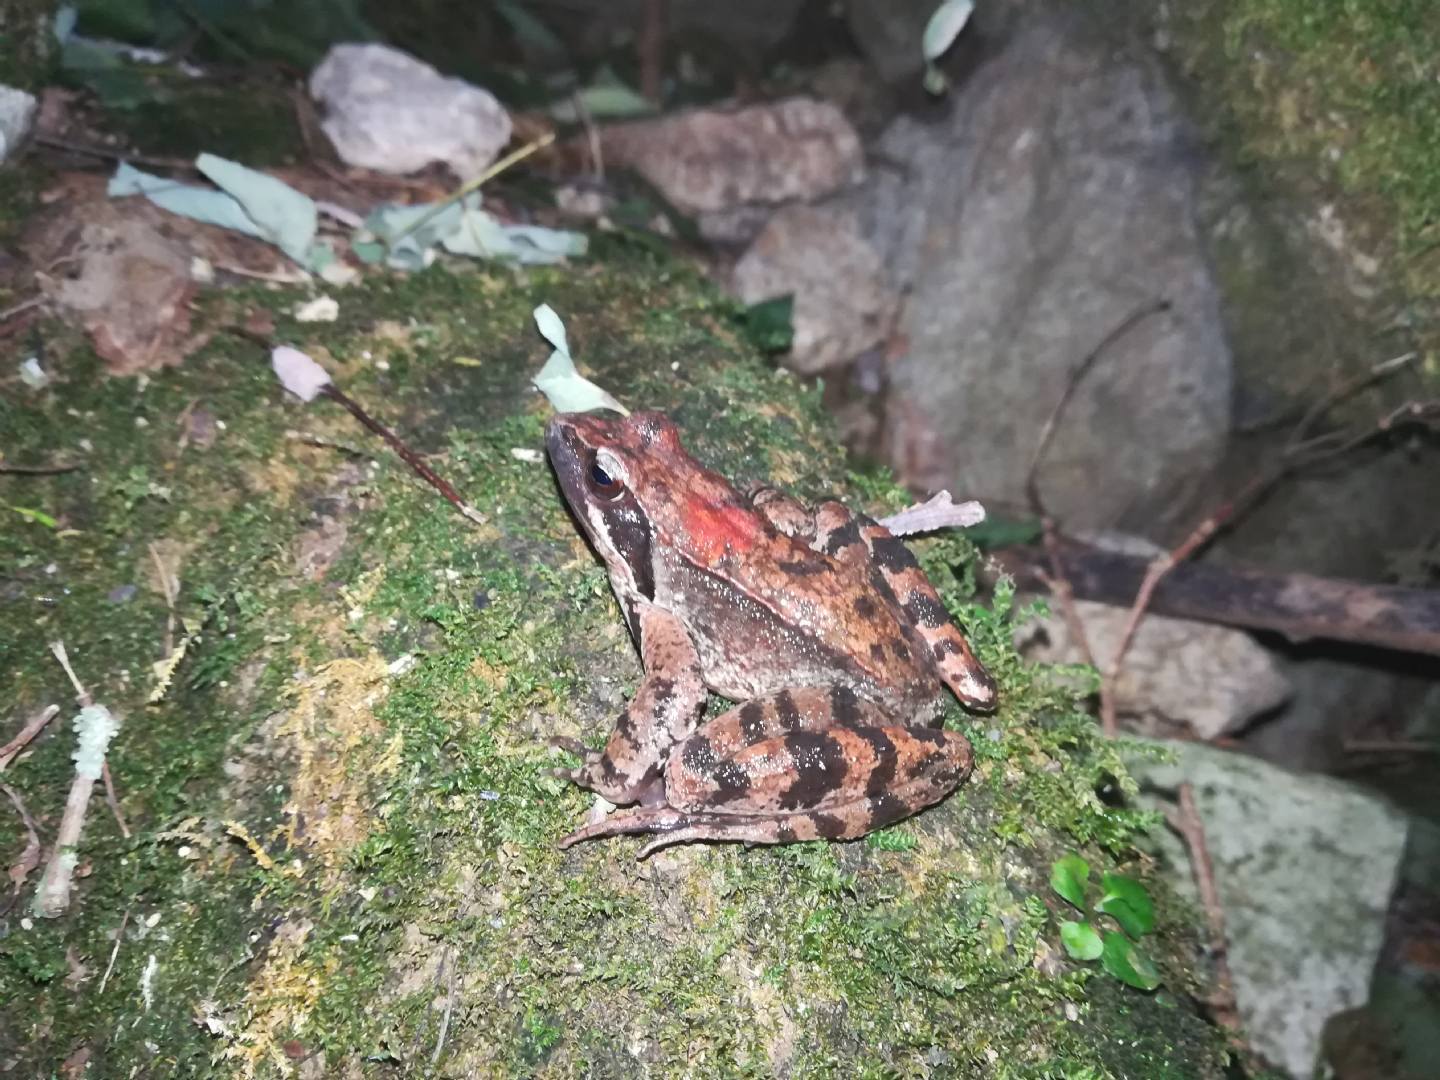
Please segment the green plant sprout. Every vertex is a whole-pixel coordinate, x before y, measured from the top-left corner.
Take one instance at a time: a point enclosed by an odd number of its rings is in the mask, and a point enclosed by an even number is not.
[[[1100,960],[1102,967],[1113,976],[1128,985],[1147,991],[1155,989],[1160,983],[1159,973],[1150,958],[1139,946],[1138,939],[1154,930],[1154,905],[1143,886],[1133,878],[1108,872],[1102,874],[1100,883],[1102,896],[1092,906],[1087,903],[1090,870],[1087,861],[1072,853],[1057,860],[1052,867],[1050,883],[1052,889],[1082,914],[1083,919],[1062,921],[1060,925],[1061,942],[1070,957],[1081,962]],[[1098,915],[1106,916],[1118,926],[1118,930],[1096,927]]]

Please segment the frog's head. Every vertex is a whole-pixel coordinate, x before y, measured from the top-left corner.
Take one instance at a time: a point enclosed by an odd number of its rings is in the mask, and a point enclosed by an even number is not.
[[[726,480],[703,467],[682,447],[675,424],[660,412],[643,412],[624,417],[585,413],[557,414],[549,423],[546,436],[547,450],[561,489],[577,521],[607,566],[614,589],[625,607],[638,598],[666,605],[669,598],[657,596],[657,560],[682,558],[710,566],[728,553],[743,552],[758,536],[754,515]]]
[[[561,413],[552,418],[546,432],[547,451],[562,492],[577,521],[608,568],[614,590],[624,605],[636,598],[654,599],[655,584],[652,558],[654,530],[647,504],[651,502],[654,480],[649,467],[654,458],[682,452],[673,422],[659,413],[639,413],[624,417],[585,413]]]

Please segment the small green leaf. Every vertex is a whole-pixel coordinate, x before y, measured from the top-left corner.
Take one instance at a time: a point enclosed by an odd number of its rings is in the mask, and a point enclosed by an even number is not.
[[[1132,938],[1137,938],[1154,930],[1154,914],[1153,903],[1143,886],[1133,878],[1113,873],[1105,873],[1102,877],[1103,897],[1096,906],[1098,910],[1112,916]]]
[[[1100,934],[1088,922],[1064,921],[1060,927],[1061,941],[1068,955],[1073,959],[1080,961],[1092,961],[1102,956],[1103,944]]]
[[[1160,983],[1159,974],[1153,963],[1145,953],[1122,934],[1108,931],[1104,936],[1101,958],[1103,968],[1119,980],[1133,987],[1147,991],[1155,989]]]
[[[31,508],[11,505],[10,509],[26,519],[53,529],[58,529],[58,523],[56,519],[42,511]]]
[[[1072,854],[1057,860],[1053,865],[1050,883],[1053,890],[1063,898],[1082,911],[1086,911],[1085,898],[1085,888],[1090,872],[1088,865],[1084,859],[1077,855]]]

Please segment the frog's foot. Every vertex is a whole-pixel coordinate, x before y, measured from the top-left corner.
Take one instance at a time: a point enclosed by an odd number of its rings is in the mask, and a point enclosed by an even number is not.
[[[658,833],[636,855],[642,859],[660,849],[676,844],[700,841],[758,844],[780,844],[816,840],[851,840],[910,816],[918,807],[902,795],[886,794],[862,798],[827,810],[755,815],[683,811],[667,805],[613,813],[606,819],[573,832],[559,843],[562,849],[583,841],[633,833]]]
[[[637,778],[624,776],[614,767],[612,760],[605,751],[589,749],[577,739],[564,736],[554,736],[549,741],[551,746],[580,757],[582,764],[577,768],[551,768],[549,774],[596,793],[615,805],[641,804],[654,805],[663,800],[660,765],[649,768]]]

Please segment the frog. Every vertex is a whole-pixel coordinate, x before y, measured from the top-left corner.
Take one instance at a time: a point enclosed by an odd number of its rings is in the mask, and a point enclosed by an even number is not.
[[[997,687],[906,545],[875,520],[833,498],[809,506],[767,484],[745,493],[689,454],[674,421],[661,411],[629,413],[558,413],[546,425],[546,451],[565,503],[602,562],[642,661],[644,677],[599,750],[559,735],[551,746],[580,757],[581,765],[551,772],[622,808],[563,837],[559,846],[626,834],[649,834],[639,858],[671,844],[699,841],[763,844],[854,839],[907,817],[947,797],[972,772],[973,747],[961,732],[940,727],[946,688],[970,711],[991,712],[997,705]],[[736,704],[708,721],[703,719],[709,691]]]

